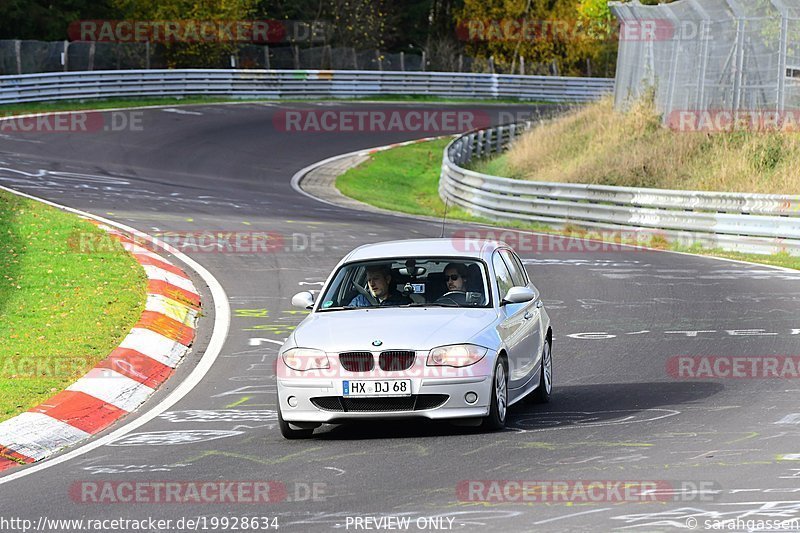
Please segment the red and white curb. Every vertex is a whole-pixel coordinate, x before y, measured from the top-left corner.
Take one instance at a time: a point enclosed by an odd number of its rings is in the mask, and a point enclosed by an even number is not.
[[[141,246],[125,233],[104,224],[88,220],[121,242],[123,246],[142,266],[148,278],[147,301],[140,319],[117,349],[65,390],[26,412],[0,423],[0,472],[15,466],[40,461],[65,447],[73,445],[106,428],[125,415],[135,410],[171,375],[180,361],[188,352],[195,336],[195,326],[200,308],[200,294],[185,273],[171,262]]]

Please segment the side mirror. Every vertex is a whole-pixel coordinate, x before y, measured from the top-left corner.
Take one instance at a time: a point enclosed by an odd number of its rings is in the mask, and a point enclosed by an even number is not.
[[[292,298],[292,306],[303,309],[311,309],[314,304],[314,295],[310,292],[304,291],[294,295]]]
[[[502,301],[502,304],[513,304],[526,303],[538,299],[539,295],[536,290],[530,288],[528,287],[516,286],[509,289]]]

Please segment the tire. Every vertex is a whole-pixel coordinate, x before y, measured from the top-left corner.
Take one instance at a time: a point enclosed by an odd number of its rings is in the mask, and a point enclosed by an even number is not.
[[[292,440],[309,438],[313,435],[314,429],[297,429],[293,428],[283,419],[280,407],[280,401],[278,404],[278,423],[282,436],[286,439]]]
[[[498,357],[494,369],[492,381],[492,394],[489,415],[484,418],[482,426],[486,430],[495,431],[505,428],[508,409],[508,377],[505,364],[502,358]]]
[[[552,363],[552,353],[550,341],[546,341],[544,347],[542,355],[542,361],[539,385],[532,394],[532,398],[535,403],[549,403],[552,393],[553,382]]]

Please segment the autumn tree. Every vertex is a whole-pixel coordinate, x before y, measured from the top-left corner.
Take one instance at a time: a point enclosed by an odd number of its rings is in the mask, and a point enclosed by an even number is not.
[[[113,4],[127,19],[145,21],[242,21],[251,19],[255,10],[256,0],[111,0]],[[210,40],[199,40],[164,43],[167,65],[172,68],[184,67],[216,66],[228,56],[235,53],[239,43],[224,39]]]
[[[465,0],[463,9],[457,14],[459,33],[468,44],[468,50],[477,57],[492,57],[499,70],[518,73],[520,58],[524,58],[527,73],[574,75],[586,74],[592,67],[592,62],[604,57],[606,65],[613,63],[613,57],[607,57],[608,46],[616,46],[592,21],[581,13],[579,0]]]
[[[50,0],[1,0],[0,5],[0,39],[22,39],[52,41],[67,39],[68,24],[80,19],[101,19],[112,18],[118,15],[118,11],[112,6],[111,0],[71,0],[59,2],[54,2]]]

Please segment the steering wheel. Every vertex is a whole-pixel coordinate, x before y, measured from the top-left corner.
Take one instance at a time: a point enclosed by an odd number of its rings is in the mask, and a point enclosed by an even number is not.
[[[447,300],[459,306],[466,305],[467,301],[466,297],[466,293],[461,291],[451,291],[444,294],[437,299],[435,303],[446,303]]]
[[[371,305],[376,306],[380,305],[376,298],[366,289],[358,284],[354,281],[351,281],[351,285],[362,295],[369,301]]]

